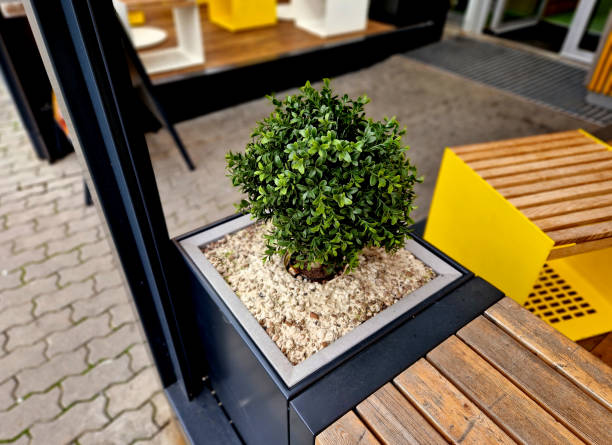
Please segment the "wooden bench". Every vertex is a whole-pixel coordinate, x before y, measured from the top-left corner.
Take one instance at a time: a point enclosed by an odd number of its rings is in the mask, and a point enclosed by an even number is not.
[[[551,238],[557,247],[550,252],[549,260],[612,246],[612,150],[600,141],[581,131],[576,130],[565,132],[450,148],[456,154],[512,204]]]
[[[318,435],[316,445],[385,444],[428,444],[447,443],[500,444],[504,443],[547,444],[573,443],[612,444],[612,369],[588,352],[522,308],[508,297],[486,310],[485,316],[479,317],[449,338]]]

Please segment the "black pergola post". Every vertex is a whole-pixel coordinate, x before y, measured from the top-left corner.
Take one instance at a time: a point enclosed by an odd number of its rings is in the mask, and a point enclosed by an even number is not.
[[[178,313],[171,300],[170,294],[173,263],[171,245],[144,136],[137,125],[131,125],[133,92],[119,28],[111,1],[87,0],[32,0],[23,2],[47,71],[64,112],[76,150],[86,168],[85,177],[94,200],[98,203],[129,286],[164,387],[179,381],[190,398],[200,393],[202,370],[191,369],[178,326]]]

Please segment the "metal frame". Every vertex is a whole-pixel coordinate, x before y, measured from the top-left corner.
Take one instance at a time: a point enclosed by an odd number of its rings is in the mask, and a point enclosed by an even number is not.
[[[564,41],[560,54],[561,56],[589,64],[593,62],[595,54],[594,52],[584,50],[579,47],[580,43],[585,32],[592,14],[597,4],[597,0],[580,0],[571,23],[568,33]]]
[[[115,258],[122,266],[163,384],[166,388],[179,380],[186,394],[193,396],[200,393],[202,370],[190,367],[195,363],[205,364],[187,358],[188,351],[178,328],[178,314],[170,299],[170,290],[173,285],[168,278],[172,276],[173,266],[171,246],[144,136],[135,125],[130,125],[131,97],[132,88],[119,30],[112,32],[112,26],[119,26],[111,2],[92,0],[27,0],[24,5],[46,69],[73,138],[73,143],[82,165],[86,167],[85,178],[93,198],[101,212],[101,218],[115,246]]]
[[[547,0],[539,0],[539,8],[534,16],[508,22],[503,22],[503,18],[508,0],[497,0],[489,28],[495,33],[497,34],[511,31],[535,25],[539,22],[546,6]]]

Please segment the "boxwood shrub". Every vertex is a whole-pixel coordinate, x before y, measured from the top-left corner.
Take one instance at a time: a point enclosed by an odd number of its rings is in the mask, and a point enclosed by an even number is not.
[[[366,247],[377,246],[392,252],[402,247],[409,236],[414,199],[414,184],[422,181],[405,153],[410,148],[402,144],[403,131],[395,118],[375,121],[365,116],[364,107],[370,100],[365,95],[355,99],[334,95],[326,78],[320,92],[307,82],[298,95],[290,95],[281,101],[269,95],[275,110],[257,125],[244,153],[227,153],[228,171],[234,186],[239,187],[246,196],[238,206],[240,211],[249,213],[257,220],[271,222],[271,229],[265,236],[267,245],[266,256],[289,254],[293,265],[302,270],[323,269],[328,273],[334,273],[343,268],[350,271],[357,266],[360,252]]]

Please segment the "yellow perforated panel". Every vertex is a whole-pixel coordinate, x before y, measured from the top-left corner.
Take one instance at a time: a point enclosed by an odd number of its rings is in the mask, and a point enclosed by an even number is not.
[[[598,313],[597,309],[568,282],[560,275],[549,264],[545,264],[533,289],[524,305],[528,310],[552,325]]]

